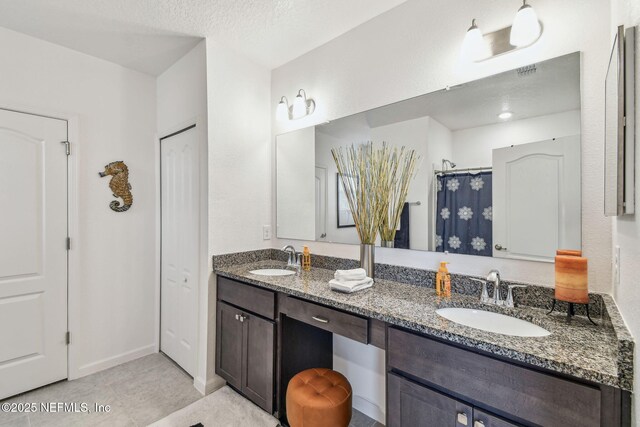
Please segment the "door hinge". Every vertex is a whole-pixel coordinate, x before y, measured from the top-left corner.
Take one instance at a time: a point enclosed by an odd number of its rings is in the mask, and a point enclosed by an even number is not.
[[[66,249],[69,250],[71,249],[71,241],[70,237],[67,237],[66,240]]]
[[[68,346],[70,343],[70,333],[68,330],[65,335],[65,342]]]
[[[70,152],[70,142],[68,141],[61,141],[62,144],[65,144],[66,152],[66,154],[68,157],[71,153]]]

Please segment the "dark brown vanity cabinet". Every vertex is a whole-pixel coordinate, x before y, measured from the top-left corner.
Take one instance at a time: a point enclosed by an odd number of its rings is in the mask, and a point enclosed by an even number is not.
[[[248,306],[263,314],[273,313],[268,306],[275,304],[275,294],[271,292],[226,279],[218,278],[218,294],[216,332],[216,373],[227,381],[233,387],[266,411],[272,414],[274,404],[275,322],[243,307]],[[231,305],[228,300],[239,305]],[[260,301],[267,304],[261,306]],[[268,301],[271,293],[271,302]],[[242,304],[246,297],[246,303]]]
[[[388,427],[433,426],[459,426],[488,427],[514,427],[518,425],[506,421],[478,409],[468,404],[411,381],[393,373],[389,373],[387,377],[388,391]]]
[[[522,425],[529,426],[562,427],[575,426],[586,427],[626,425],[621,391],[612,387],[581,382],[505,361],[417,334],[392,327],[388,329],[388,426],[415,426],[440,425],[484,427],[491,426],[498,427]]]

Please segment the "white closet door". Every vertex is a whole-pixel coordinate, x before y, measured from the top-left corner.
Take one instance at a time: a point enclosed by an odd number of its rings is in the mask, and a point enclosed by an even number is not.
[[[66,342],[67,320],[67,159],[65,145],[60,143],[67,140],[67,121],[14,112],[0,109],[0,375],[0,399],[67,378],[67,349]]]
[[[198,305],[199,241],[200,202],[199,197],[199,155],[198,133],[195,127],[161,140],[161,204],[162,214],[161,321],[161,350],[193,376],[196,370],[197,358]]]
[[[581,249],[581,227],[580,136],[576,135],[493,150],[493,256],[497,257],[544,261],[553,261],[557,249]]]

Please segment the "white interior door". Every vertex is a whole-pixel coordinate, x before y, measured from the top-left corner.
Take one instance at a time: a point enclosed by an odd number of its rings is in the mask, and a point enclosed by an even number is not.
[[[580,135],[556,138],[556,139],[498,149],[493,150],[493,256],[497,257],[547,261],[553,261],[557,249],[581,249],[581,210]]]
[[[327,235],[327,168],[316,165],[315,170],[315,218],[316,222],[315,226],[316,232],[316,240],[325,240]]]
[[[67,159],[65,146],[61,142],[67,140],[67,121],[4,110],[0,110],[0,277],[0,399],[67,378],[67,348],[66,343],[67,315]]]
[[[198,133],[195,127],[161,140],[161,226],[162,230],[161,277],[161,350],[193,376],[195,372],[197,360],[199,245],[200,202],[199,197],[199,154]]]

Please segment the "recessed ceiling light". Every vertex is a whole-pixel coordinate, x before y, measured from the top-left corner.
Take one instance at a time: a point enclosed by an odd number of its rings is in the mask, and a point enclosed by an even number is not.
[[[498,115],[499,118],[503,120],[506,120],[512,117],[513,115],[513,113],[509,111],[504,111]]]

